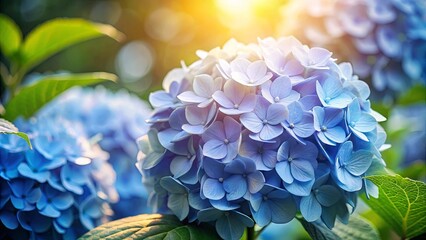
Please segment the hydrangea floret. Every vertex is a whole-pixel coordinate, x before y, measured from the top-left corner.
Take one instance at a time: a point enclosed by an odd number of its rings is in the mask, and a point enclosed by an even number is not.
[[[141,135],[147,133],[148,127],[145,121],[149,116],[151,111],[148,105],[138,98],[124,90],[121,90],[115,93],[103,87],[99,86],[93,89],[91,88],[74,88],[61,95],[41,110],[37,115],[46,118],[53,118],[60,117],[81,125],[86,135],[90,138],[98,139],[99,146],[109,154],[108,162],[111,164],[116,174],[116,180],[114,184],[119,196],[119,201],[111,205],[113,212],[112,219],[117,219],[121,218],[149,212],[147,205],[147,193],[144,187],[140,183],[140,175],[138,171],[134,166],[135,160],[138,150],[136,139]],[[110,177],[103,180],[106,181],[111,181]],[[129,205],[135,206],[129,209]]]
[[[426,63],[425,59],[426,49],[426,2],[419,0],[355,0],[351,1],[341,0],[294,0],[284,8],[282,25],[278,31],[282,33],[296,35],[312,45],[326,47],[334,52],[340,58],[349,61],[353,64],[355,73],[364,79],[371,78],[374,89],[382,94],[401,93],[416,84],[426,85]]]
[[[19,120],[15,124],[27,132],[33,144],[33,150],[29,148],[22,139],[14,135],[0,135],[0,238],[25,239],[75,239],[87,231],[105,222],[111,213],[110,204],[118,200],[118,195],[114,187],[115,173],[112,167],[108,162],[108,153],[104,152],[97,143],[88,138],[80,124],[60,118],[45,118],[41,117],[27,121]]]
[[[386,135],[378,123],[384,118],[370,108],[368,87],[351,72],[351,65],[347,63],[337,64],[328,50],[320,48],[310,48],[293,37],[259,39],[258,44],[245,45],[232,39],[221,48],[216,48],[208,52],[198,51],[200,59],[192,64],[172,71],[163,82],[165,89],[151,94],[150,98],[155,110],[149,121],[151,125],[148,134],[138,138],[139,149],[137,168],[141,171],[145,185],[150,189],[149,202],[156,212],[171,213],[190,222],[207,222],[214,225],[219,235],[225,239],[239,239],[246,228],[254,225],[265,226],[270,223],[286,223],[294,219],[298,210],[308,222],[319,221],[332,228],[337,218],[346,224],[350,214],[356,206],[356,195],[361,192],[377,197],[377,187],[362,177],[375,173],[385,166],[380,153]]]

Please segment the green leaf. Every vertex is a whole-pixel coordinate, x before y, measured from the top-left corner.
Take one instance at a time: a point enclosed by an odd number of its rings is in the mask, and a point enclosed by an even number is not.
[[[18,136],[24,139],[32,150],[32,146],[29,138],[28,135],[22,132],[18,132],[20,131],[10,122],[4,119],[0,118],[0,134],[13,134]]]
[[[96,228],[90,231],[78,239],[80,240],[105,239],[115,240],[122,239],[130,239],[137,240],[141,239],[152,240],[199,240],[197,239],[209,240],[220,239],[214,230],[209,225],[185,225],[179,221],[176,217],[171,215],[149,214],[145,214],[137,216],[130,217],[107,223]]]
[[[55,97],[73,86],[86,86],[102,82],[107,80],[116,81],[117,76],[113,74],[101,72],[96,72],[94,73],[70,74],[61,74],[46,76],[33,84],[24,87],[19,91],[15,97],[10,100],[6,106],[5,118],[11,121],[15,120],[18,116],[22,116],[26,118],[31,117],[36,111]]]
[[[341,221],[336,221],[335,227],[331,230],[324,225],[316,222],[308,222],[303,219],[299,219],[305,229],[312,238],[312,239],[317,240],[365,240],[380,239],[377,230],[373,226],[373,225],[360,216],[354,215],[349,218],[349,223],[346,225],[340,222]]]
[[[18,51],[22,41],[22,34],[20,30],[14,21],[7,16],[2,14],[0,14],[0,30],[1,34],[0,41],[0,49],[7,58],[12,59],[17,51]]]
[[[23,71],[25,72],[45,59],[62,50],[70,46],[84,41],[102,36],[108,36],[118,41],[123,38],[123,34],[121,33],[113,27],[109,25],[94,23],[81,19],[54,19],[39,26],[31,32],[29,33],[22,46],[20,54]]]
[[[424,95],[426,91],[426,87],[422,85],[415,85],[403,94],[397,101],[398,105],[403,105],[422,104],[426,103],[426,99],[424,96],[426,95]]]
[[[398,175],[378,175],[374,176],[368,176],[367,179],[371,181],[379,187],[379,198],[365,201],[370,207],[390,225],[403,238],[411,238],[426,232],[426,184],[422,182],[413,180],[408,178],[404,178]]]

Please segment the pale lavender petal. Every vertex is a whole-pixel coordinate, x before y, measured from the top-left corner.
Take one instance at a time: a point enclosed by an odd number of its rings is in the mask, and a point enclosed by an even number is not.
[[[282,134],[284,129],[283,128],[281,125],[271,125],[267,124],[265,125],[264,125],[259,134],[260,138],[263,140],[270,140]]]
[[[216,91],[212,96],[215,101],[220,105],[226,108],[232,108],[234,107],[234,103],[226,96],[224,92],[220,91]]]
[[[240,120],[243,125],[249,130],[252,132],[257,133],[258,133],[262,130],[263,126],[263,122],[262,121],[255,113],[251,112],[247,113],[245,113],[240,116]]]
[[[213,139],[220,140],[222,140],[223,141],[226,137],[224,126],[224,125],[222,122],[218,121],[216,122],[215,122],[203,133],[202,138],[205,142],[206,142]]]
[[[268,122],[268,124],[276,125],[279,124],[285,120],[288,115],[288,111],[287,110],[283,105],[279,104],[271,104],[268,108],[266,118]]]
[[[281,99],[285,98],[286,97],[290,94],[292,85],[291,84],[290,78],[287,76],[280,76],[273,81],[270,88],[270,92],[273,98],[278,97]]]
[[[220,159],[224,158],[227,154],[227,148],[224,142],[219,140],[213,139],[205,143],[203,147],[203,155],[214,159]]]
[[[225,132],[225,136],[230,142],[234,142],[238,140],[240,138],[241,134],[241,126],[236,120],[228,116],[224,118],[223,123]]]
[[[198,96],[194,92],[190,91],[186,91],[178,95],[178,99],[185,103],[200,103],[206,100],[207,100],[207,98]]]

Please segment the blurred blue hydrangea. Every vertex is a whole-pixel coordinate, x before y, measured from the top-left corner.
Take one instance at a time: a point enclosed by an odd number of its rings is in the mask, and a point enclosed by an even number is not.
[[[221,48],[197,52],[200,59],[189,66],[174,70],[165,77],[163,84],[164,89],[150,94],[150,101],[156,110],[148,121],[151,125],[148,133],[138,139],[139,148],[138,167],[143,176],[143,180],[150,193],[149,202],[156,212],[171,213],[190,222],[207,222],[214,224],[219,235],[225,239],[239,239],[246,228],[254,225],[265,226],[271,223],[286,223],[292,220],[299,209],[307,221],[322,221],[328,228],[333,228],[336,217],[346,223],[351,212],[356,206],[356,197],[359,192],[365,192],[369,196],[378,197],[377,187],[362,177],[383,171],[385,164],[380,154],[386,135],[377,122],[386,119],[370,108],[368,85],[352,75],[350,63],[336,64],[329,51],[322,48],[310,48],[291,37],[277,39],[269,38],[259,40],[258,44],[243,45],[232,39]]]
[[[108,162],[108,154],[101,150],[100,146],[87,137],[81,125],[75,122],[68,121],[60,117],[52,118],[39,117],[28,121],[19,120],[15,123],[20,129],[28,132],[34,148],[30,150],[23,140],[13,135],[0,134],[0,238],[25,239],[75,239],[90,229],[106,221],[111,212],[109,204],[118,201],[118,195],[114,187],[115,173],[112,167]]]
[[[87,136],[98,139],[100,147],[109,154],[109,162],[116,173],[116,180],[114,185],[119,195],[119,201],[111,206],[114,213],[111,219],[117,219],[142,213],[148,213],[150,211],[147,205],[147,193],[145,189],[141,184],[141,177],[135,165],[138,148],[136,142],[136,138],[148,132],[148,126],[145,121],[151,112],[149,106],[135,96],[131,95],[126,91],[122,90],[114,93],[102,87],[98,87],[94,89],[73,88],[57,98],[42,110],[39,115],[47,118],[56,117],[61,117],[74,122],[80,123]],[[104,181],[112,181],[109,179],[104,179]]]
[[[350,1],[342,0],[296,0],[284,7],[282,26],[278,32],[295,35],[312,45],[325,47],[332,51],[341,59],[345,59],[353,64],[355,73],[364,79],[371,78],[373,87],[380,95],[391,96],[402,92],[416,84],[426,85],[426,2],[422,0],[354,0]]]

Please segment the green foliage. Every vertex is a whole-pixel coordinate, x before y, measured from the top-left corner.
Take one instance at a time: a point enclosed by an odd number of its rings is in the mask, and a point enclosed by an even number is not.
[[[29,137],[25,133],[21,132],[10,122],[4,119],[0,118],[0,134],[13,134],[18,136],[24,139],[30,147],[31,149],[32,147]]]
[[[21,68],[26,71],[33,67],[42,61],[56,53],[70,46],[84,41],[102,36],[108,36],[114,39],[119,40],[123,38],[122,34],[110,25],[98,24],[81,19],[54,19],[41,25],[32,31],[27,37],[21,48],[20,59]]]
[[[308,222],[303,219],[299,219],[305,229],[311,237],[315,240],[343,240],[341,239],[350,240],[366,240],[379,239],[379,235],[376,229],[367,221],[361,217],[353,215],[351,216],[347,225],[340,222],[336,221],[335,227],[331,230],[324,225],[316,222]]]
[[[101,72],[96,72],[94,73],[72,74],[61,74],[46,76],[35,83],[31,85],[23,87],[14,98],[12,98],[6,106],[6,111],[5,118],[12,121],[19,116],[22,116],[27,118],[32,116],[36,111],[62,92],[74,86],[84,86],[99,83],[108,80],[115,81],[117,77],[113,74]]]
[[[0,65],[1,69],[0,73],[5,84],[11,93],[11,98],[6,105],[5,113],[2,113],[6,119],[12,121],[21,115],[27,118],[31,116],[40,108],[62,92],[74,86],[84,86],[99,83],[107,80],[111,80],[115,81],[117,77],[113,74],[103,73],[66,74],[47,76],[36,83],[19,89],[19,85],[27,71],[52,55],[70,46],[84,41],[102,36],[108,36],[116,40],[122,39],[124,35],[109,25],[93,23],[82,19],[55,19],[42,24],[28,34],[23,43],[21,33],[13,21],[9,17],[0,14],[0,28],[2,31],[2,36],[0,39],[0,46],[3,53],[10,60],[10,70],[8,70],[4,64]]]
[[[0,27],[1,31],[0,44],[0,49],[4,54],[8,58],[12,59],[19,49],[22,39],[22,34],[19,29],[17,25],[7,16],[2,14],[0,14]]]
[[[371,181],[379,187],[379,199],[371,199],[365,202],[380,216],[403,238],[409,238],[414,237],[426,232],[426,184],[422,182],[413,180],[408,178],[404,178],[398,175],[391,176],[389,175],[368,176],[367,179]]]
[[[179,221],[176,217],[171,215],[149,214],[144,214],[138,216],[130,217],[107,223],[92,230],[78,239],[83,240],[106,239],[114,240],[117,239],[130,239],[137,240],[141,239],[152,240],[196,240],[200,239],[207,240],[220,239],[214,230],[208,226],[198,225],[185,225]]]
[[[426,102],[425,94],[426,92],[426,87],[421,85],[418,85],[413,87],[404,93],[398,100],[398,105],[402,105],[421,104],[425,104]]]

